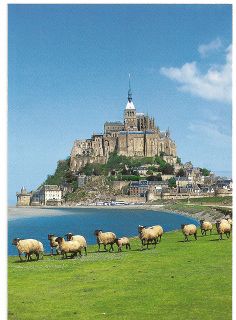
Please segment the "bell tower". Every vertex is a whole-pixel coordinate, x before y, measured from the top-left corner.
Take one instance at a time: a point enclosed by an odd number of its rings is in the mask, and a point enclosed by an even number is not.
[[[130,73],[129,76],[129,84],[128,97],[128,101],[126,107],[124,111],[124,130],[127,131],[137,131],[137,122],[136,109],[132,101],[132,94],[130,80]]]

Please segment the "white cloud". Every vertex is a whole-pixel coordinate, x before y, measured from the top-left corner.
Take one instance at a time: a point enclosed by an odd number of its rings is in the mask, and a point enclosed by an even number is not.
[[[200,136],[206,140],[210,141],[212,145],[216,148],[221,148],[226,146],[229,147],[232,141],[232,137],[222,132],[221,128],[215,123],[210,122],[206,122],[202,121],[204,122],[191,122],[188,127],[188,128],[192,133],[198,135],[196,136]]]
[[[177,81],[180,85],[179,90],[190,93],[196,96],[209,100],[217,101],[226,103],[230,103],[232,99],[232,57],[232,46],[230,45],[226,50],[225,64],[219,65],[210,66],[206,73],[201,73],[197,65],[197,62],[193,62],[184,64],[181,68],[176,68],[172,67],[168,68],[162,67],[159,72],[164,75],[170,79]]]
[[[222,47],[222,43],[220,39],[218,38],[214,40],[207,44],[203,44],[198,47],[198,51],[202,57],[206,57],[208,54],[213,52],[221,48]]]

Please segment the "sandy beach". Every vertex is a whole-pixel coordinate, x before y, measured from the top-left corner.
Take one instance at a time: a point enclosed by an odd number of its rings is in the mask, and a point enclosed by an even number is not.
[[[203,211],[192,214],[192,213],[175,211],[166,209],[164,205],[127,205],[123,206],[72,206],[50,207],[46,206],[40,207],[16,207],[12,206],[8,207],[8,219],[9,221],[22,218],[42,217],[49,216],[58,216],[65,215],[65,211],[61,209],[88,209],[107,210],[127,210],[125,211],[132,210],[139,210],[144,212],[148,210],[161,212],[165,212],[177,214],[193,218],[197,220],[206,219],[209,221],[215,222],[215,220],[223,217],[222,213],[217,213],[217,212],[213,215],[210,213]],[[71,210],[70,214],[78,214],[78,212]]]

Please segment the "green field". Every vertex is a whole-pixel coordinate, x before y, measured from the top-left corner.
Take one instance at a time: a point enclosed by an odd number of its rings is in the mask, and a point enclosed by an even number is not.
[[[231,319],[231,299],[232,279],[231,274],[232,244],[231,239],[219,241],[216,232],[209,236],[202,237],[198,231],[199,237],[197,241],[183,242],[183,236],[180,231],[165,233],[161,244],[157,245],[156,249],[140,250],[140,242],[137,238],[131,240],[132,251],[118,253],[115,247],[115,253],[104,252],[96,253],[97,246],[90,246],[87,257],[63,260],[58,256],[50,257],[46,256],[43,261],[20,263],[18,257],[9,257],[8,289],[9,295],[9,307],[8,312],[10,320],[37,320],[108,319],[156,319],[160,320],[185,319],[192,320],[205,319]]]

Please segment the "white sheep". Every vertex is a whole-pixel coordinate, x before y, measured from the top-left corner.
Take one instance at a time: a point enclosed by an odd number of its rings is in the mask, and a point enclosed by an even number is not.
[[[48,234],[48,239],[50,242],[51,256],[53,255],[53,251],[54,247],[56,250],[56,254],[60,254],[59,246],[57,242],[54,240],[58,237],[53,234]]]
[[[152,243],[156,245],[158,238],[158,233],[156,229],[152,227],[146,228],[148,227],[142,226],[140,226],[138,227],[139,237],[141,241],[143,246],[147,244],[147,247],[148,249],[149,243]]]
[[[110,244],[110,247],[109,252],[110,250],[114,251],[113,245],[115,242],[116,237],[115,233],[111,232],[104,232],[101,230],[95,230],[94,233],[95,237],[96,235],[98,247],[98,251],[100,251],[100,245],[103,244],[104,246],[104,248],[107,252],[106,245]]]
[[[213,228],[212,223],[208,222],[210,221],[200,220],[200,226],[202,235],[206,235],[206,232],[209,231],[210,231],[210,235],[212,234],[212,230]]]
[[[36,255],[36,259],[39,260],[39,256],[41,252],[42,256],[41,257],[43,260],[43,254],[44,250],[43,245],[40,241],[33,239],[25,239],[15,238],[12,243],[14,246],[15,244],[18,250],[18,254],[21,261],[22,261],[22,259],[21,254],[25,253],[25,258],[27,258],[27,261],[32,260],[31,255],[34,254]]]
[[[196,241],[197,239],[197,227],[193,224],[182,224],[181,227],[182,231],[185,236],[184,242],[185,241],[189,241],[188,238],[189,235],[194,235]]]
[[[83,249],[84,247],[85,253],[86,256],[87,254],[87,243],[85,237],[84,237],[81,235],[74,235],[71,233],[67,233],[65,236],[67,237],[67,241],[79,241],[80,244]]]
[[[70,253],[71,253],[71,258],[72,258],[77,255],[78,252],[80,256],[82,256],[81,251],[82,247],[80,243],[77,241],[64,241],[66,240],[62,237],[57,237],[55,241],[59,244],[59,247],[63,258],[66,257],[67,259],[67,254]]]
[[[226,218],[226,219],[231,226],[232,229],[232,219],[230,218]]]
[[[226,234],[227,238],[231,237],[230,236],[231,231],[231,227],[230,223],[226,220],[222,222],[222,219],[221,221],[217,220],[216,223],[216,228],[219,235],[219,240],[222,240],[222,235],[225,234]]]
[[[121,252],[122,250],[122,246],[126,246],[126,249],[131,249],[130,242],[128,238],[126,237],[120,237],[122,238],[117,238],[115,239],[115,243],[116,243],[118,247],[118,251]]]
[[[160,225],[156,225],[149,228],[152,229],[156,232],[157,236],[158,242],[161,242],[161,239],[164,232],[162,227]]]

